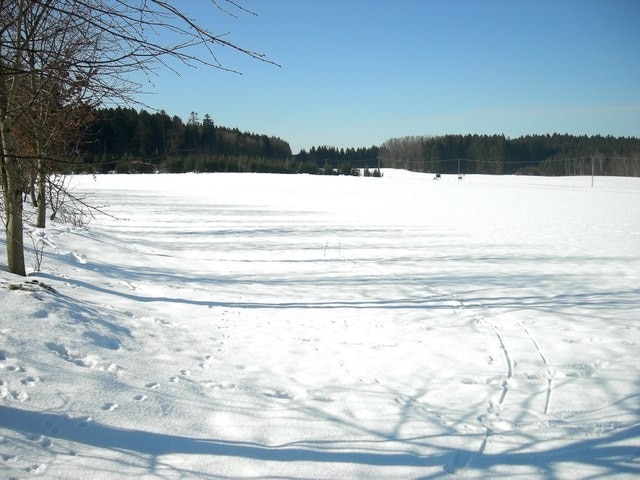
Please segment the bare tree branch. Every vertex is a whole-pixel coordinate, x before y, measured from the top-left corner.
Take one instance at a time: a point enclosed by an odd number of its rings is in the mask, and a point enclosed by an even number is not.
[[[216,53],[221,49],[229,49],[241,55],[272,65],[278,65],[263,54],[232,42],[227,33],[216,35],[186,14],[183,0],[0,0],[0,178],[7,244],[8,267],[11,272],[24,275],[23,214],[22,204],[24,193],[34,190],[36,182],[39,195],[33,195],[34,203],[44,206],[44,187],[47,175],[65,165],[75,164],[70,146],[89,121],[91,108],[107,102],[134,104],[143,85],[131,78],[130,73],[143,72],[150,79],[160,68],[179,73],[175,63],[193,67],[204,66],[235,73],[241,73],[221,63]],[[241,14],[256,15],[235,0],[210,0],[211,9],[236,19]],[[56,191],[49,189],[49,196]]]

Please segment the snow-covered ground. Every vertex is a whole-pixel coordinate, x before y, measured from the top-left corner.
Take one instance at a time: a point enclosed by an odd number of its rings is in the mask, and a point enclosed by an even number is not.
[[[110,216],[96,216],[85,229],[56,223],[34,237],[46,244],[41,272],[24,279],[0,271],[0,478],[127,478],[284,479],[488,477],[555,478],[633,477],[640,471],[640,179],[596,177],[593,189],[590,177],[555,178],[468,176],[462,179],[390,170],[381,178],[216,174],[75,177],[76,193],[87,192]]]

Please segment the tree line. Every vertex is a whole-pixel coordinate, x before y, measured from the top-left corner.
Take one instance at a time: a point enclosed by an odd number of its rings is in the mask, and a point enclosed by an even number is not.
[[[377,175],[379,166],[418,171],[448,173],[567,175],[595,174],[602,175],[640,176],[640,139],[634,137],[592,136],[577,136],[565,134],[529,135],[511,139],[502,135],[473,135],[413,136],[390,139],[378,147],[338,148],[330,146],[313,146],[294,155],[287,141],[280,138],[217,125],[208,113],[202,119],[193,111],[186,122],[163,111],[151,113],[145,110],[118,107],[96,110],[82,147],[84,158],[82,171],[127,173],[146,172],[252,172],[356,175],[371,167]]]
[[[332,146],[312,146],[309,151],[301,150],[297,156],[298,161],[314,165],[319,169],[321,173],[330,174],[336,173],[347,174],[354,174],[356,170],[364,169],[365,173],[370,167],[378,170],[379,164],[378,164],[380,148],[376,146],[340,149]]]
[[[413,136],[391,139],[382,144],[380,151],[381,164],[386,167],[428,172],[474,174],[587,175],[593,173],[597,175],[640,176],[640,139],[635,137],[591,136],[577,136],[565,134],[527,135],[512,139],[501,135],[447,135],[434,137],[424,136]]]
[[[340,174],[352,175],[360,172],[360,168],[377,167],[379,147],[339,149],[327,146],[312,147],[309,151],[303,150],[293,156],[289,143],[281,138],[242,131],[238,129],[217,125],[208,113],[201,120],[196,112],[192,112],[185,124],[179,116],[170,116],[163,110],[152,114],[145,110],[118,107],[105,109],[98,109],[93,112],[93,118],[82,143],[84,158],[83,164],[73,166],[77,170],[88,171],[96,173],[197,172],[258,172],[281,173]]]
[[[103,173],[109,172],[128,173],[159,171],[176,173],[190,171],[245,171],[252,168],[281,170],[286,162],[291,161],[292,153],[289,144],[280,138],[240,131],[236,128],[217,126],[208,113],[201,120],[196,112],[192,112],[186,123],[178,116],[170,116],[164,111],[150,113],[143,109],[138,111],[132,108],[117,107],[97,110],[84,140],[85,159],[83,169]]]

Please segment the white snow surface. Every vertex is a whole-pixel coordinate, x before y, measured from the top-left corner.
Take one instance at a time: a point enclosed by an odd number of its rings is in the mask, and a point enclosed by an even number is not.
[[[0,478],[105,479],[110,478],[175,479],[500,478],[622,478],[640,474],[640,178],[628,178],[583,177],[467,176],[462,179],[385,169],[383,178],[250,174],[118,175],[73,177],[76,195],[90,194],[90,202],[110,215],[96,215],[85,228],[54,222],[45,230],[31,233],[45,247],[42,270],[25,279],[0,272]]]

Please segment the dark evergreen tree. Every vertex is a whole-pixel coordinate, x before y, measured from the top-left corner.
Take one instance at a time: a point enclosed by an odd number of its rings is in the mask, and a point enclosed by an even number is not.
[[[640,176],[640,139],[633,137],[574,136],[565,134],[548,135],[528,135],[512,139],[507,138],[503,135],[448,135],[437,137],[406,137],[399,139],[390,139],[381,146],[379,155],[383,166],[436,173],[458,173],[573,175],[591,174],[592,169],[598,175]]]

